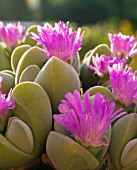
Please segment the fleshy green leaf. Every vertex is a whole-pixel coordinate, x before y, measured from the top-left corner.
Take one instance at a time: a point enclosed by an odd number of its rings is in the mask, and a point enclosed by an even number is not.
[[[0,72],[2,73],[6,73],[14,77],[15,77],[15,73],[13,71],[9,70],[4,70]]]
[[[95,170],[99,164],[99,163],[95,157],[87,150],[83,147],[70,138],[66,136],[56,132],[50,132],[49,136],[48,137],[46,147],[48,156],[55,167],[56,169],[61,170],[82,170],[86,169]]]
[[[55,131],[62,134],[67,135],[65,136],[70,136],[72,134],[62,126],[57,122],[54,120],[54,131]]]
[[[19,83],[26,81],[34,81],[40,70],[40,68],[36,65],[31,65],[27,67],[26,67],[22,73],[21,74],[19,81]]]
[[[58,58],[54,57],[51,57],[43,67],[36,77],[35,82],[39,84],[44,88],[48,95],[50,99],[53,111],[53,113],[57,113],[58,111],[58,105],[60,104],[61,100],[65,98],[65,94],[68,92],[72,92],[76,89],[80,91],[80,81],[77,73],[72,66],[63,61]]]
[[[33,155],[25,153],[20,150],[13,145],[2,135],[0,133],[0,169],[7,169],[13,167],[13,168],[17,168],[19,167],[27,164],[34,160],[34,159]]]
[[[0,76],[3,78],[2,83],[2,85],[1,90],[3,94],[8,94],[11,88],[13,88],[15,85],[15,78],[11,75],[7,73],[0,72]]]
[[[126,144],[131,140],[137,136],[137,115],[136,113],[132,113],[132,114],[127,115],[119,119],[114,125],[112,129],[112,135],[109,149],[110,155],[112,162],[117,169],[120,170],[122,169],[121,160],[121,155]]]
[[[13,117],[9,119],[7,130],[5,135],[8,140],[15,146],[21,150],[26,153],[32,153],[34,148],[34,140],[32,132],[28,125],[18,118],[17,117]]]
[[[49,99],[46,93],[42,87],[35,83],[31,82],[25,82],[21,83],[14,88],[12,94],[16,101],[17,105],[12,111],[14,115],[18,117],[28,125],[32,131],[34,138],[35,143],[33,155],[38,158],[43,150],[44,144],[46,140],[47,136],[50,131],[52,127],[52,118],[51,107]]]
[[[90,93],[90,96],[92,96],[96,94],[98,92],[102,93],[101,94],[106,96],[110,98],[111,102],[114,102],[115,100],[113,97],[112,93],[111,92],[108,88],[101,86],[95,86],[90,88],[86,91]]]
[[[17,66],[20,59],[24,53],[25,52],[29,49],[30,49],[30,46],[28,45],[22,45],[17,47],[16,47],[12,53],[11,58],[11,65],[13,72],[16,72]]]
[[[37,34],[38,33],[37,29],[38,25],[34,25],[30,26],[27,30],[26,33],[30,34],[26,36],[24,42],[24,44],[29,44],[30,46],[34,46],[38,43],[36,41],[31,38],[31,34],[29,33],[33,32]]]
[[[122,167],[126,167],[130,165],[136,161],[137,163],[137,139],[132,139],[134,140],[129,141],[125,146],[122,153],[121,157],[121,161]]]
[[[31,65],[36,65],[40,68],[41,68],[46,60],[46,52],[38,47],[34,46],[36,47],[32,47],[24,53],[19,61],[16,72],[15,83],[16,84],[18,84],[19,80],[21,74],[25,68]]]
[[[4,45],[1,41],[0,43],[0,71],[5,70],[11,70],[10,57],[9,59],[6,53],[6,50],[4,49]]]
[[[100,55],[104,54],[108,56],[112,54],[108,46],[109,45],[103,44],[101,44],[99,45],[92,50],[89,51],[84,58],[84,59],[81,66],[80,73],[80,78],[82,82],[82,84],[84,91],[88,89],[92,86],[96,85],[98,81],[98,77],[94,75],[94,71],[89,68],[88,69],[88,65],[92,65],[92,56],[95,56],[97,52]]]

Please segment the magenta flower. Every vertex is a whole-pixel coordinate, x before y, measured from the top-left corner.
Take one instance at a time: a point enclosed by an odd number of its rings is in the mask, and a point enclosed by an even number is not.
[[[96,56],[92,56],[92,62],[94,66],[90,65],[89,64],[89,68],[95,71],[95,72],[98,76],[103,78],[104,76],[104,75],[108,74],[108,66],[110,67],[114,66],[112,65],[118,63],[122,63],[125,64],[126,63],[126,59],[122,59],[121,61],[121,57],[119,54],[118,57],[115,57],[111,55],[112,56],[107,56],[103,54],[104,55],[99,56],[97,53]]]
[[[18,45],[19,41],[20,41],[24,38],[23,33],[25,29],[25,27],[24,26],[19,23],[21,22],[15,23],[9,23],[5,24],[2,22],[0,22],[0,40],[5,43],[7,48],[11,51],[13,47],[19,46]]]
[[[13,109],[16,105],[15,100],[11,98],[11,89],[6,99],[6,94],[2,94],[1,90],[0,93],[0,117],[5,117],[7,115],[7,111],[10,109]],[[0,88],[2,85],[2,77],[0,77]]]
[[[103,142],[103,138],[104,138],[107,131],[113,121],[121,116],[125,114],[125,112],[120,113],[121,109],[117,110],[119,111],[114,112],[115,107],[115,103],[113,101],[110,105],[108,97],[107,99],[99,93],[96,93],[96,94],[91,105],[90,96],[88,92],[85,93],[84,98],[84,102],[82,99],[78,91],[76,89],[72,95],[69,91],[65,96],[67,100],[62,100],[62,102],[59,106],[58,108],[61,113],[61,114],[53,116],[55,120],[69,131],[70,131],[76,140],[86,147],[91,146],[107,146],[108,144],[107,142]]]
[[[128,106],[133,103],[133,102],[137,100],[137,79],[136,74],[137,72],[133,73],[131,68],[127,66],[124,69],[122,64],[116,64],[109,68],[110,82],[112,86],[112,92],[113,94],[115,99],[126,106]]]
[[[80,35],[81,28],[80,30],[80,27],[77,31],[73,32],[72,33],[72,28],[68,28],[68,22],[66,25],[65,23],[60,21],[59,23],[55,23],[55,26],[53,27],[49,23],[45,23],[44,26],[45,27],[38,27],[38,35],[37,35],[34,33],[32,33],[33,39],[37,41],[38,44],[42,45],[46,52],[49,60],[52,56],[55,56],[65,61],[67,61],[69,58],[72,63],[76,53],[80,48],[80,47],[82,44],[82,35]]]
[[[118,55],[118,53],[122,53],[123,54],[125,58],[132,57],[137,54],[137,42],[134,36],[124,35],[122,33],[114,34],[108,33],[108,37],[110,41],[111,51],[116,55]]]

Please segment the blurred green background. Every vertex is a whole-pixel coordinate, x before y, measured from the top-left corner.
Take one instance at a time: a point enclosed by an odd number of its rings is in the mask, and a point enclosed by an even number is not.
[[[127,34],[137,36],[136,27],[137,29],[137,0],[0,0],[0,20],[7,21],[24,21],[25,25],[29,23],[25,21],[31,21],[31,24],[45,22],[50,21],[50,22],[62,20],[65,21],[70,21],[74,28],[75,29],[81,25],[83,31],[85,31],[83,41],[83,47],[81,51],[81,55],[83,55],[90,49],[101,43],[109,43],[107,35],[108,32],[115,33],[122,32],[123,34]]]

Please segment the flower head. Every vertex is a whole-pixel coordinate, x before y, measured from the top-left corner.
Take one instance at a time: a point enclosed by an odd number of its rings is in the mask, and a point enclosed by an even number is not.
[[[24,38],[23,33],[25,29],[25,27],[24,26],[19,23],[21,22],[15,23],[9,23],[5,24],[2,22],[0,22],[0,40],[6,44],[7,48],[11,51],[13,47],[18,45],[19,41],[23,39]]]
[[[110,81],[112,86],[112,91],[115,99],[117,100],[126,106],[128,106],[134,102],[136,99],[137,101],[137,79],[136,74],[137,72],[133,73],[131,68],[127,66],[124,68],[123,69],[123,65],[119,63],[120,64],[116,64],[109,68]]]
[[[108,37],[110,41],[111,51],[116,55],[118,55],[118,53],[122,53],[123,54],[125,58],[132,57],[137,54],[137,42],[134,36],[124,35],[122,33],[114,34],[109,33],[108,36]]]
[[[53,116],[55,120],[69,131],[71,132],[75,139],[87,147],[90,146],[105,146],[109,144],[107,142],[103,142],[102,140],[108,129],[113,121],[124,114],[125,114],[125,112],[119,113],[122,109],[117,110],[119,111],[114,112],[115,104],[113,101],[110,105],[108,97],[107,99],[99,93],[96,93],[96,94],[91,105],[90,96],[88,92],[85,93],[84,98],[84,102],[82,99],[78,91],[76,89],[72,95],[69,91],[66,95],[65,94],[66,100],[62,100],[62,102],[59,106],[58,108],[61,113],[60,115],[55,115]]]
[[[125,64],[126,63],[126,59],[122,59],[121,61],[121,57],[119,54],[118,57],[115,57],[111,55],[112,56],[107,56],[103,54],[104,55],[99,56],[97,53],[96,56],[92,56],[92,61],[94,66],[90,65],[89,66],[90,69],[94,70],[96,74],[100,77],[102,77],[107,74],[108,74],[108,66],[110,67],[114,66],[112,65],[118,63],[122,63]]]
[[[44,27],[38,27],[38,35],[37,35],[34,33],[32,33],[33,39],[37,41],[38,44],[42,45],[42,46],[45,50],[47,54],[48,58],[50,58],[53,56],[55,56],[65,61],[69,59],[70,59],[72,63],[76,53],[79,49],[82,44],[82,35],[80,35],[80,27],[77,31],[73,32],[72,33],[72,28],[68,28],[68,22],[66,25],[65,23],[60,21],[59,23],[55,23],[55,26],[53,27],[48,23],[46,23],[45,22]]]
[[[5,117],[7,113],[7,112],[9,109],[13,109],[14,108],[16,104],[14,99],[11,98],[11,89],[6,99],[6,94],[2,94],[1,90],[0,93],[0,117]],[[0,77],[0,88],[2,84],[2,77]]]

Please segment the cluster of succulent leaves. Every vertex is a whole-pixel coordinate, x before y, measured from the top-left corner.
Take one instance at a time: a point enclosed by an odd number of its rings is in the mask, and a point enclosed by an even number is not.
[[[1,127],[0,142],[0,148],[1,152],[0,157],[0,169],[6,169],[11,167],[15,168],[20,167],[27,164],[40,157],[41,153],[44,152],[45,144],[49,133],[52,129],[53,124],[52,117],[52,113],[57,113],[60,101],[68,91],[73,92],[75,89],[80,90],[80,82],[79,77],[77,73],[73,67],[65,62],[55,57],[50,58],[52,59],[47,60],[47,55],[45,51],[40,47],[36,46],[36,42],[27,35],[21,45],[17,47],[10,53],[5,48],[5,44],[1,42],[0,45],[0,75],[2,78],[2,85],[1,90],[3,94],[8,94],[12,87],[12,96],[16,102],[16,107],[12,110],[8,112],[12,112],[7,119],[7,124]],[[27,30],[37,32],[37,27],[34,26],[30,28]],[[77,61],[73,63],[74,67],[75,67]]]
[[[121,118],[112,124],[112,128],[111,135],[110,144],[108,149],[109,157],[110,155],[111,164],[108,165],[108,168],[112,169],[123,170],[137,170],[136,143],[137,138],[136,140],[137,135],[136,130],[136,102],[131,105],[128,107],[123,106],[122,104],[115,100],[111,90],[112,90],[110,84],[109,80],[109,76],[107,75],[102,78],[96,75],[94,71],[88,68],[88,65],[93,64],[92,61],[92,57],[96,55],[97,52],[100,56],[104,54],[107,56],[113,55],[112,54],[111,50],[108,45],[105,44],[101,44],[96,47],[88,52],[85,56],[81,65],[80,75],[83,85],[83,90],[85,91],[89,91],[90,95],[94,95],[96,92],[100,92],[101,94],[109,97],[112,102],[113,100],[116,104],[116,108],[120,108],[123,107],[128,113],[129,114]],[[135,72],[137,68],[136,64],[136,60],[137,56],[136,55],[131,59],[130,57],[130,62],[127,64],[133,69],[131,70]]]
[[[28,34],[22,43],[22,44],[14,49],[12,53],[8,53],[3,43],[0,43],[0,76],[3,78],[1,91],[7,95],[12,87],[12,96],[16,101],[16,107],[13,109],[3,134],[0,134],[0,169],[7,169],[11,167],[19,167],[27,164],[40,157],[41,153],[43,152],[46,144],[46,151],[55,168],[59,170],[81,170],[88,169],[95,170],[99,165],[105,155],[108,152],[110,156],[112,166],[118,170],[137,170],[137,146],[137,116],[135,112],[132,108],[124,108],[129,114],[116,121],[108,130],[106,134],[106,139],[109,143],[108,147],[90,148],[91,152],[86,148],[81,145],[74,140],[69,132],[51,118],[53,114],[59,114],[58,106],[67,92],[73,92],[74,90],[83,91],[83,92],[88,91],[93,98],[97,91],[111,99],[109,100],[116,103],[116,110],[123,106],[115,100],[109,87],[106,87],[108,78],[103,80],[96,76],[93,71],[87,66],[92,64],[92,58],[97,52],[99,55],[104,54],[108,56],[111,55],[110,47],[105,44],[100,45],[95,48],[90,50],[85,56],[81,64],[78,52],[72,64],[63,61],[56,57],[47,58],[47,54],[41,47],[36,45],[36,41],[31,38]],[[132,66],[134,71],[136,70],[136,55],[132,60],[130,65]],[[35,32],[37,35],[37,26],[32,26],[26,32]]]

